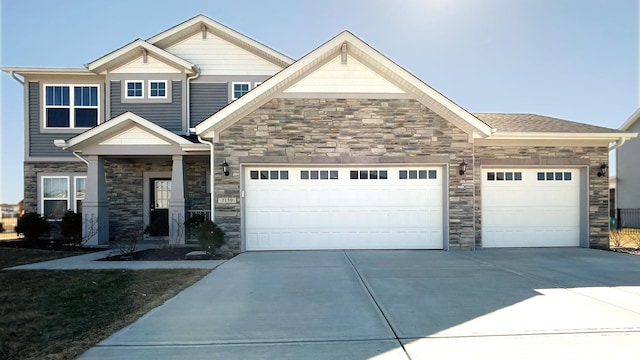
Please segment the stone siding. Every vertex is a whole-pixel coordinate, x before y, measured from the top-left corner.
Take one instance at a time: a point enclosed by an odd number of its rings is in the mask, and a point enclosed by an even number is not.
[[[476,186],[476,245],[478,249],[482,246],[481,231],[482,222],[481,209],[481,166],[489,166],[502,164],[512,166],[539,166],[543,168],[547,166],[559,166],[588,168],[588,197],[589,223],[588,232],[590,248],[609,249],[609,203],[608,176],[602,177],[596,176],[601,163],[608,163],[608,147],[580,146],[564,146],[559,144],[558,146],[477,146],[475,152],[475,170],[474,177],[477,181]]]
[[[472,146],[469,142],[467,134],[415,100],[405,99],[273,99],[221,133],[220,143],[216,144],[216,164],[229,161],[231,174],[226,178],[216,171],[216,197],[231,197],[240,198],[240,164],[244,161],[258,162],[262,159],[277,158],[280,163],[336,163],[340,164],[359,163],[429,163],[429,157],[445,158],[449,171],[449,230],[450,237],[449,248],[453,250],[468,250],[473,248],[474,241],[473,184]],[[240,204],[216,204],[216,222],[226,231],[230,249],[240,252]],[[469,164],[469,172],[461,177],[458,173],[458,166],[463,159]]]
[[[44,175],[74,173],[87,173],[87,167],[84,163],[80,162],[24,162],[24,212],[38,212],[38,194],[39,190],[37,184],[38,174]]]

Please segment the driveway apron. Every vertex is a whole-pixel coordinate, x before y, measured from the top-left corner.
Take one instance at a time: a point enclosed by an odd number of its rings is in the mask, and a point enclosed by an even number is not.
[[[480,358],[504,359],[565,358],[598,359],[603,358],[636,359],[640,340],[640,257],[586,249],[500,249],[469,252],[417,251],[308,251],[244,253],[224,264],[200,281],[128,327],[116,333],[83,355],[82,359],[364,359],[435,359]]]

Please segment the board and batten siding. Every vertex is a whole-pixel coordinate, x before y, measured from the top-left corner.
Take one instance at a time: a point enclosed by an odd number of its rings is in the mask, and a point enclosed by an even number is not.
[[[222,108],[227,105],[228,93],[228,83],[192,83],[190,86],[190,127],[194,127],[207,118]]]
[[[208,31],[204,40],[200,31],[192,36],[165,49],[175,55],[192,63],[197,64],[201,71],[201,75],[272,75],[281,70],[281,67],[272,63],[265,59],[241,47],[231,43]]]
[[[172,87],[171,91],[172,99],[171,103],[156,103],[152,102],[144,103],[123,103],[121,94],[122,88],[122,81],[110,81],[110,95],[111,105],[110,118],[115,117],[125,112],[129,111],[171,131],[182,131],[182,82],[178,81],[170,81]]]
[[[41,91],[41,86],[39,82],[28,82],[28,101],[29,131],[28,156],[33,157],[73,157],[72,153],[62,150],[54,145],[54,140],[59,139],[68,139],[78,134],[76,133],[63,133],[59,132],[51,133],[43,133],[41,130],[42,124],[42,120],[41,116],[42,112]]]

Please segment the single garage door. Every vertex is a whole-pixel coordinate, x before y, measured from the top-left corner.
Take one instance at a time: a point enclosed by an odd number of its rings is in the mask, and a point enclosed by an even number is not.
[[[580,246],[580,182],[579,169],[482,169],[482,215],[481,222],[483,247],[541,247],[564,246]]]
[[[443,190],[442,167],[371,166],[363,167],[244,167],[244,190],[245,238],[246,250],[298,250],[321,249],[443,249]]]

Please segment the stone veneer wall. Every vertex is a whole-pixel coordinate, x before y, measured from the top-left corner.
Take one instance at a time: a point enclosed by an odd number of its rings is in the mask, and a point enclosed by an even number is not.
[[[164,171],[170,173],[172,168],[171,159],[167,157],[161,158],[155,159],[150,158],[138,161],[131,159],[113,159],[107,158],[105,162],[105,170],[109,208],[110,238],[122,240],[128,236],[139,234],[145,226],[143,218],[144,211],[143,196],[143,190],[144,172],[152,171],[157,172]],[[38,174],[66,173],[86,173],[87,167],[84,163],[76,162],[60,162],[44,163],[24,162],[24,180],[25,212],[37,212],[38,200],[37,178]],[[186,180],[187,188],[185,192],[187,210],[191,209],[200,210],[209,210],[209,195],[206,191],[206,173],[209,166],[208,157],[186,156],[185,161]]]
[[[560,144],[557,146],[477,146],[475,150],[475,165],[474,177],[477,181],[476,186],[476,245],[479,249],[482,243],[481,234],[481,226],[482,222],[481,209],[481,166],[489,166],[501,164],[514,166],[523,165],[544,167],[551,166],[584,167],[588,164],[589,230],[589,248],[609,249],[609,189],[608,176],[602,177],[596,177],[601,163],[608,163],[608,147],[580,146],[564,146]]]
[[[84,163],[77,161],[79,162],[52,162],[48,163],[38,162],[24,162],[24,212],[38,212],[38,196],[37,179],[39,173],[45,175],[55,173],[87,173],[87,167]]]
[[[453,250],[468,250],[473,248],[474,240],[473,210],[474,206],[472,148],[466,133],[451,124],[415,100],[405,99],[273,99],[221,133],[220,143],[216,144],[216,164],[229,161],[231,174],[226,178],[216,171],[215,196],[240,198],[240,163],[256,163],[274,161],[281,163],[412,163],[428,163],[433,157],[444,158],[449,166],[449,238],[449,247]],[[216,204],[216,221],[227,233],[228,244],[231,250],[240,252],[240,202],[236,204]],[[458,173],[458,165],[464,158],[469,165],[468,173],[462,177]]]

